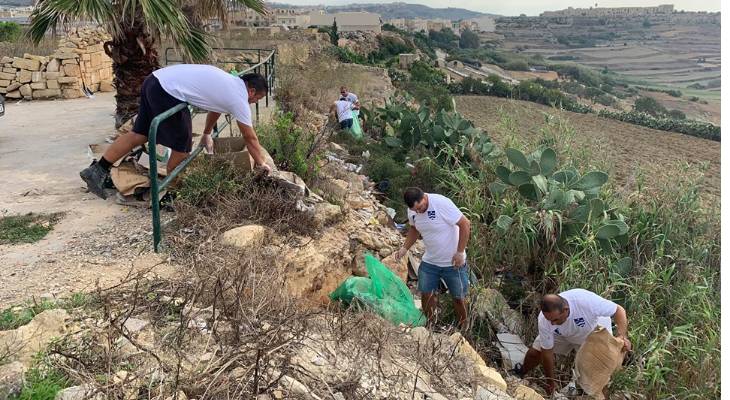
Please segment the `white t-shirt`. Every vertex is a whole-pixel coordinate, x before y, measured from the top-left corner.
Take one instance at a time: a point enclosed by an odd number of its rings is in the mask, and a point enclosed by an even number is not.
[[[353,118],[352,110],[353,104],[348,101],[339,100],[335,102],[337,111],[338,121],[341,122],[345,120]]]
[[[347,100],[353,104],[354,104],[358,101],[358,97],[353,93],[349,93],[349,91],[345,97]]]
[[[541,311],[538,317],[538,328],[541,347],[545,349],[552,349],[554,345],[555,336],[561,336],[563,340],[573,344],[579,345],[583,343],[588,335],[600,324],[610,330],[610,319],[615,313],[617,309],[617,304],[585,289],[572,289],[558,294],[568,302],[570,310],[569,315],[564,323],[560,325],[553,325],[544,316]],[[608,326],[604,326],[607,317]]]
[[[246,85],[241,78],[230,74],[214,66],[194,64],[178,64],[159,69],[153,72],[154,76],[158,79],[163,89],[169,94],[179,100],[184,101],[203,110],[230,114],[239,122],[248,126],[252,126],[251,113]]]
[[[456,224],[461,218],[463,214],[449,198],[435,193],[427,193],[429,206],[425,213],[416,213],[409,208],[407,211],[410,224],[415,227],[421,235],[425,246],[425,253],[422,259],[425,262],[442,267],[451,267],[453,257],[457,252],[460,228]],[[466,261],[466,250],[463,254]]]

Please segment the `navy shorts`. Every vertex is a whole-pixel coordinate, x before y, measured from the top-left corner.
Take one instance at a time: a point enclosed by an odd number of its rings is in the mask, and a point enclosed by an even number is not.
[[[132,131],[148,137],[151,122],[156,116],[175,106],[184,102],[168,94],[162,87],[159,80],[152,73],[144,80],[141,91],[139,111]],[[162,121],[157,127],[156,143],[168,147],[177,152],[189,153],[192,149],[192,122],[189,110],[186,106],[184,109]]]
[[[468,293],[469,279],[468,264],[458,268],[451,267],[442,267],[421,261],[418,272],[418,290],[422,293],[432,293],[438,291],[440,282],[443,279],[452,297],[458,299],[464,299]]]
[[[352,128],[353,124],[353,119],[349,118],[351,119],[346,119],[342,121],[340,121],[340,125],[341,129],[347,129]]]

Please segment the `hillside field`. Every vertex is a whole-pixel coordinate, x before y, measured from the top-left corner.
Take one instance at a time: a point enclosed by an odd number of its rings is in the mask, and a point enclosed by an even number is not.
[[[555,116],[575,130],[575,144],[582,146],[598,157],[604,162],[618,185],[633,187],[641,171],[646,186],[659,182],[669,182],[685,163],[696,165],[707,163],[705,188],[707,196],[720,200],[720,143],[677,133],[661,131],[587,114],[572,113],[529,102],[487,96],[460,96],[455,98],[457,110],[479,127],[485,130],[492,139],[501,145],[506,145],[512,137],[530,143],[538,143],[542,135],[541,130],[545,127],[546,114]]]

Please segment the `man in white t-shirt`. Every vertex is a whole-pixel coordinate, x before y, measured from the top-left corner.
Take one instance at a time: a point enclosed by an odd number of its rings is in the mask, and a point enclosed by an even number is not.
[[[259,74],[248,74],[241,76],[232,75],[214,66],[197,64],[181,64],[158,69],[146,78],[142,85],[139,110],[132,130],[116,139],[114,143],[106,150],[100,160],[94,162],[80,173],[81,177],[87,184],[90,191],[102,198],[106,197],[103,187],[111,166],[135,148],[147,142],[150,128],[153,119],[167,110],[180,104],[186,103],[209,112],[208,113],[200,144],[205,147],[209,152],[213,152],[212,130],[221,113],[231,114],[236,120],[249,152],[257,165],[270,173],[270,167],[264,163],[264,153],[253,127],[250,106],[265,96],[268,90],[268,84],[265,78]],[[156,138],[157,143],[169,147],[172,152],[166,166],[169,173],[192,151],[192,123],[189,109],[186,107],[159,123]]]
[[[470,222],[449,198],[435,193],[424,193],[420,188],[410,187],[404,191],[404,200],[408,208],[408,218],[410,226],[405,242],[395,257],[399,261],[420,236],[423,240],[426,249],[418,271],[418,286],[422,296],[422,305],[430,324],[433,324],[433,312],[437,304],[436,292],[439,288],[440,280],[444,280],[454,301],[454,308],[459,319],[459,327],[466,328],[467,316],[465,298],[468,292],[468,268],[465,249],[470,235]]]
[[[330,112],[336,113],[338,120],[341,129],[348,129],[352,127],[353,123],[353,115],[352,111],[354,106],[350,101],[340,99],[340,100],[334,102],[330,109]]]
[[[347,87],[343,86],[341,86],[340,91],[340,98],[343,99],[343,98],[348,101],[354,105],[353,109],[359,109],[360,105],[358,98],[358,96],[348,91]]]
[[[617,329],[618,337],[624,341],[624,351],[631,351],[631,344],[627,335],[628,324],[626,312],[623,307],[592,292],[582,289],[571,289],[558,295],[552,294],[545,295],[541,302],[541,312],[538,317],[538,329],[539,333],[526,355],[522,365],[517,365],[514,372],[522,378],[538,365],[542,364],[547,381],[546,390],[550,396],[555,389],[555,354],[567,355],[573,350],[577,351],[584,342],[589,334],[599,325],[612,332],[611,320],[613,316]]]

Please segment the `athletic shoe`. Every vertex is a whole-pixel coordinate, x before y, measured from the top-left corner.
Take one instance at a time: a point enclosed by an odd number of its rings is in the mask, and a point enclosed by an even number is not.
[[[91,164],[91,165],[80,172],[80,177],[86,182],[88,190],[103,199],[107,198],[104,188],[105,182],[109,176],[109,172],[102,168],[95,159]]]

